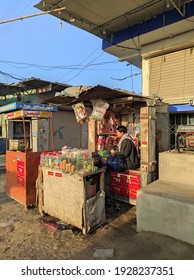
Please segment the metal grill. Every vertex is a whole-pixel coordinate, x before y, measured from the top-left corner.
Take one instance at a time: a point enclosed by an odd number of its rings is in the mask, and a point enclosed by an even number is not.
[[[171,114],[170,117],[170,149],[177,149],[176,137],[177,135],[177,129],[178,125],[194,125],[194,114],[192,113],[186,113],[182,114]]]

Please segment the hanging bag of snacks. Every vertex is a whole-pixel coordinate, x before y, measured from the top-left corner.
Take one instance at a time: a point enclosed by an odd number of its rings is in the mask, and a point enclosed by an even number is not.
[[[88,120],[88,115],[87,113],[83,102],[80,102],[74,105],[72,105],[72,106],[74,110],[75,115],[77,122],[82,124],[84,121]]]
[[[109,105],[107,102],[101,99],[97,99],[95,100],[91,100],[93,106],[93,110],[91,114],[91,119],[96,120],[102,120],[105,114],[107,109],[108,109]]]

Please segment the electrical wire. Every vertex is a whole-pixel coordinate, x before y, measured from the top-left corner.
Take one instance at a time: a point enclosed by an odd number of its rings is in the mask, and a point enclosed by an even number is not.
[[[0,63],[3,63],[11,66],[15,68],[23,69],[30,68],[39,68],[43,70],[49,70],[64,69],[68,69],[79,70],[86,67],[86,65],[79,64],[77,65],[56,66],[49,66],[36,64],[28,63],[16,62],[12,61],[0,60]],[[107,64],[117,64],[120,62],[117,60],[113,60],[115,61],[107,61],[96,63],[91,64],[87,65],[87,67],[96,66],[103,66]],[[17,65],[27,65],[25,66],[15,66]],[[70,72],[72,72],[71,70]]]
[[[84,62],[91,56],[99,49],[101,45],[100,45],[92,51],[85,59],[81,61],[78,65],[79,66]],[[58,81],[62,79],[69,74],[73,72],[73,70],[70,71],[64,75],[59,78],[58,78],[57,82]]]
[[[141,55],[141,54],[140,50],[137,45],[134,39],[131,34],[129,23],[127,16],[125,16],[126,22],[127,22],[128,30],[129,33],[135,46],[136,50],[138,50],[140,57]],[[138,36],[138,41],[139,39],[139,34]]]
[[[30,3],[29,3],[24,7],[26,8],[24,8],[20,11],[21,12],[17,14],[17,17],[20,16],[23,11],[30,6],[30,4],[35,0],[31,0]],[[3,18],[13,10],[19,3],[19,2],[23,1],[21,0],[15,4],[6,14],[4,14]],[[10,25],[8,25],[6,26],[5,27],[3,30],[1,30],[0,34],[4,32]]]
[[[82,68],[84,69],[82,69],[74,76],[68,80],[65,81],[66,83],[72,80],[77,77],[77,76],[81,74],[81,73],[85,68],[86,67],[92,62],[94,61],[98,58],[104,54],[104,52],[103,52],[95,58],[84,67]]]
[[[17,1],[17,3],[15,3],[13,7],[1,17],[1,21],[2,20],[15,8],[22,0],[18,0],[20,1]]]
[[[160,67],[159,80],[158,84],[157,95],[159,95],[160,88],[161,88],[162,72],[163,61],[164,51],[164,46],[165,38],[164,34],[166,21],[166,4],[164,0],[164,8],[163,17],[162,36],[162,40],[161,59]]]
[[[127,24],[129,33],[135,46],[135,49],[138,50],[140,57],[141,55],[140,50],[138,48],[136,43],[134,39],[131,35],[129,26],[129,22],[127,16],[125,16],[125,17]],[[118,79],[114,78],[112,78],[112,79],[120,81],[125,80],[129,78],[132,78],[132,92],[133,90],[133,76],[136,76],[140,74],[137,74],[133,75],[132,72],[132,65],[130,64],[128,65],[131,65],[131,75],[123,78]],[[139,34],[138,36],[138,41],[139,39]]]
[[[68,69],[72,69],[70,71],[58,79],[57,81],[61,80],[63,78],[72,72],[72,71],[79,70],[79,72],[74,76],[67,81],[70,81],[76,77],[84,70],[89,70],[86,68],[96,65],[100,65],[100,63],[98,64],[91,64],[91,62],[90,61],[87,65],[83,66],[80,64],[82,63],[88,59],[99,47],[97,47],[91,54],[78,65],[80,67],[71,67],[73,68],[68,67]],[[53,67],[44,66],[36,65],[36,67],[41,69],[44,70],[51,70],[56,69],[59,67]],[[34,64],[33,66],[31,65],[20,67],[18,67],[14,65],[12,65],[13,67],[18,68],[27,68],[34,67]],[[32,0],[20,13],[21,14],[33,1],[34,0]],[[104,54],[102,53],[94,59],[92,61],[96,60],[96,59],[102,55]],[[101,65],[104,65],[106,63],[101,63]],[[59,68],[64,69],[64,67],[60,67]],[[8,62],[8,64],[10,63],[12,62]],[[13,9],[15,7],[14,5]],[[123,46],[118,46],[121,47]],[[91,68],[90,70],[92,70]],[[118,64],[118,61],[117,62]],[[109,69],[108,70],[109,72]]]
[[[25,78],[24,77],[22,78],[18,78],[9,73],[6,73],[2,71],[0,71],[0,74],[4,75],[10,78],[21,81]],[[19,76],[19,75],[18,74],[18,76]],[[21,77],[21,76],[20,75],[20,77]]]
[[[147,1],[147,3],[143,3],[142,6],[140,3],[140,6],[137,6],[136,9],[131,10],[127,11],[123,14],[117,16],[106,22],[101,25],[97,26],[91,30],[92,34],[96,29],[102,29],[102,30],[108,26],[110,24],[116,21],[121,19],[123,17],[130,16],[137,13],[137,12],[141,12],[143,10],[148,8],[161,1],[162,0],[149,0],[151,1]]]
[[[115,78],[111,77],[111,79],[119,81],[127,80],[125,79],[131,78],[142,74],[140,73],[136,73],[134,74],[130,74],[132,75],[122,78]]]
[[[132,92],[134,92],[133,78],[133,73],[132,75],[133,70],[132,69],[132,64],[131,67],[131,80],[132,88]]]

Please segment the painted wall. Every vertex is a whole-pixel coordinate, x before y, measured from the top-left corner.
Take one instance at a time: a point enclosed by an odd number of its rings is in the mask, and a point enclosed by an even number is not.
[[[74,112],[72,111],[64,111],[60,110],[58,111],[53,113],[54,138],[54,142],[55,150],[61,150],[62,147],[66,145],[75,148],[87,148],[88,143],[87,139],[88,129],[87,123],[82,125],[78,124],[75,118]]]
[[[75,148],[87,148],[88,146],[88,124],[86,123],[82,125],[78,124],[75,118],[75,115],[73,111],[70,111],[60,110],[58,111],[53,113],[54,138],[55,150],[61,150],[61,148],[65,145]],[[41,103],[42,99],[38,98],[38,96],[34,95],[26,95],[22,96],[21,102],[31,101],[31,103]],[[2,131],[2,136],[0,136],[0,138],[5,138],[6,136],[6,131],[4,118],[4,114],[1,114],[0,117],[1,117]],[[0,105],[1,106],[17,101],[16,99],[18,98],[11,97],[6,99],[6,101],[1,100]],[[50,138],[50,142],[51,144],[51,140]]]

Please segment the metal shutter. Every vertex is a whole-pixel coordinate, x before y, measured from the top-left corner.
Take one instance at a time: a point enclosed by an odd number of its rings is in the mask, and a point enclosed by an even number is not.
[[[156,95],[162,97],[164,102],[171,104],[180,104],[189,103],[189,99],[194,99],[194,48],[190,48],[179,51],[170,53],[160,56],[149,59],[149,96]]]

